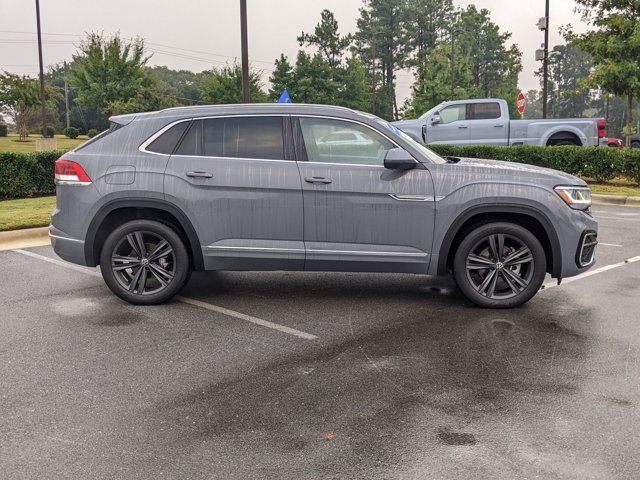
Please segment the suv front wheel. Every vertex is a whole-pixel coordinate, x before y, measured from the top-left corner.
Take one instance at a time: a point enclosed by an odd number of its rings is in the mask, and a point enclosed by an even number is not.
[[[467,298],[481,307],[494,308],[512,308],[523,304],[532,298],[539,290],[545,277],[546,269],[546,259],[544,250],[540,242],[530,231],[516,224],[499,222],[479,226],[466,234],[456,251],[453,264],[454,278],[459,288]]]
[[[100,258],[100,263],[102,275],[108,287],[118,296],[129,303],[145,305],[159,304],[173,297],[185,285],[191,271],[188,252],[180,236],[170,227],[160,222],[149,220],[133,220],[118,227],[105,239]]]

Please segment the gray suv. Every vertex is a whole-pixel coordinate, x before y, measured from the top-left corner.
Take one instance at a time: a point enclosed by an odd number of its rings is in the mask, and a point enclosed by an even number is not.
[[[452,158],[444,159],[388,123],[374,116],[336,106],[256,104],[173,108],[157,112],[112,116],[110,129],[60,158],[56,163],[57,203],[49,230],[53,247],[61,258],[86,266],[100,265],[105,282],[116,295],[133,304],[158,304],[174,296],[186,283],[192,270],[259,270],[385,272],[442,275],[452,272],[458,287],[469,300],[483,307],[513,307],[525,303],[539,290],[547,272],[559,280],[585,271],[594,264],[597,224],[589,212],[591,192],[582,180],[560,172],[516,163]]]

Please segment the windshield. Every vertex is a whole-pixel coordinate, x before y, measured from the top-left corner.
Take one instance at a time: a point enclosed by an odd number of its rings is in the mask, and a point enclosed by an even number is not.
[[[443,163],[447,163],[445,159],[444,159],[428,148],[397,128],[393,125],[377,117],[373,117],[375,121],[386,128],[409,144],[427,158],[434,163],[442,164]]]
[[[440,109],[446,102],[444,102],[432,108],[420,116],[419,119],[424,119]]]

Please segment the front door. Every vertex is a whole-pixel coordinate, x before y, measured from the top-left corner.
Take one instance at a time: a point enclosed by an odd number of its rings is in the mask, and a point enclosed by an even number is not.
[[[427,133],[426,144],[438,144],[459,145],[464,146],[469,143],[469,126],[466,115],[466,104],[457,104],[448,106],[440,110],[439,114],[441,119],[440,123],[433,124],[427,123]],[[430,122],[429,118],[426,122]]]
[[[194,120],[168,163],[165,175],[165,197],[189,214],[198,233],[205,261],[205,267],[209,269],[250,270],[302,270],[304,263],[302,192],[298,167],[293,159],[292,142],[285,140],[285,132],[290,131],[288,116],[255,116],[251,117],[223,117]]]
[[[306,250],[305,270],[408,272],[426,273],[429,265],[434,221],[434,192],[430,172],[418,162],[413,170],[403,171],[386,169],[383,165],[386,152],[396,146],[390,138],[368,126],[355,122],[335,119],[299,116],[294,123],[299,157],[298,164],[302,180],[304,204],[304,239]]]

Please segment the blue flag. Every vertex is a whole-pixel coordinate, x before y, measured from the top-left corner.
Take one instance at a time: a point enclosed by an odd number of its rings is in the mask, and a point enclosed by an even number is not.
[[[290,97],[287,89],[285,88],[282,92],[279,98],[276,103],[292,103],[292,101]]]

